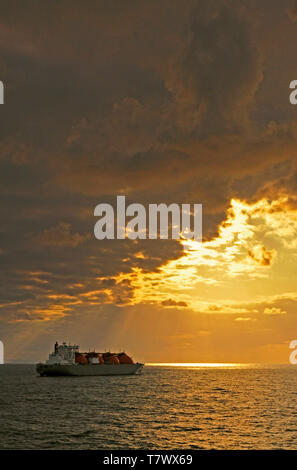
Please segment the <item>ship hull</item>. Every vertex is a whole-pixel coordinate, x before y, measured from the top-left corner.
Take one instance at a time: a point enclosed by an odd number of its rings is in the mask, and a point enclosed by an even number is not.
[[[41,376],[103,376],[126,375],[131,375],[140,374],[143,367],[143,364],[138,363],[134,364],[84,364],[86,365],[78,364],[45,364],[39,363],[36,367],[37,373]]]

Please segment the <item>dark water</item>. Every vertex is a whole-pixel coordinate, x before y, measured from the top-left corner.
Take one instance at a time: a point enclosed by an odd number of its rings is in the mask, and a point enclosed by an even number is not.
[[[126,449],[130,448],[159,449],[181,448],[208,449],[244,449],[297,448],[297,366],[232,368],[200,368],[146,367],[142,376],[114,377],[40,378],[36,376],[34,366],[6,365],[0,367],[0,449]]]

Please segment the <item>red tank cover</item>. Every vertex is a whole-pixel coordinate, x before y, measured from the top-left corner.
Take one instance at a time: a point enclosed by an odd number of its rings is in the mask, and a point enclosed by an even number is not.
[[[134,363],[132,358],[125,353],[123,352],[118,354],[118,357],[120,364],[132,364]]]
[[[88,364],[88,359],[84,355],[79,353],[75,353],[75,362],[79,364]]]
[[[104,353],[103,355],[104,363],[107,364],[118,364],[120,363],[118,358],[115,354],[111,353]]]

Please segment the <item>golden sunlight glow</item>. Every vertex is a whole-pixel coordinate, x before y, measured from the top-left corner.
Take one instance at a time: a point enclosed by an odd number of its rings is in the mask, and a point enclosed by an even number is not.
[[[241,363],[146,363],[146,366],[168,367],[178,367],[183,368],[181,367],[190,368],[246,368],[254,365],[255,364]]]
[[[131,304],[146,303],[159,303],[165,307],[188,308],[205,313],[225,313],[245,315],[259,312],[252,305],[265,299],[267,310],[275,314],[278,310],[273,309],[277,296],[295,292],[297,230],[297,210],[290,206],[287,196],[273,201],[263,199],[251,204],[232,198],[226,219],[218,228],[218,235],[210,241],[200,242],[188,240],[181,241],[184,253],[180,259],[170,261],[156,272],[148,273],[135,266],[130,273],[121,273],[115,278],[117,283],[129,282],[135,293]],[[233,286],[236,278],[236,290]]]
[[[65,317],[77,306],[90,308],[103,304],[117,304],[119,299],[121,306],[144,304],[152,304],[165,308],[186,309],[205,314],[232,314],[237,325],[244,322],[247,328],[260,312],[265,318],[286,315],[288,301],[297,301],[296,281],[297,257],[296,253],[297,241],[297,209],[287,197],[281,197],[272,201],[262,199],[252,204],[236,199],[232,199],[224,221],[219,225],[217,236],[208,241],[198,242],[190,240],[180,240],[184,254],[178,259],[171,260],[153,272],[144,271],[138,266],[133,267],[130,272],[110,277],[97,277],[98,285],[89,289],[81,282],[68,286],[73,289],[73,294],[47,290],[45,294],[39,289],[46,281],[46,273],[38,272],[28,272],[30,283],[22,288],[29,291],[36,290],[37,284],[39,297],[45,301],[43,307],[24,309],[23,316],[16,321],[61,319]],[[139,261],[146,256],[140,251],[135,256]],[[128,294],[123,295],[124,288],[128,289]]]

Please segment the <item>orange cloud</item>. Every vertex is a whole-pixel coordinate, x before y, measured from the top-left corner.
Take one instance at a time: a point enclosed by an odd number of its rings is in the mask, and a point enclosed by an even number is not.
[[[257,245],[249,250],[248,249],[248,254],[250,257],[252,259],[257,263],[263,266],[270,266],[276,253],[275,250],[267,250],[264,246],[260,245]]]
[[[165,307],[186,307],[188,306],[186,302],[182,301],[176,301],[170,298],[171,299],[167,299],[161,302],[161,306],[162,305]]]
[[[225,219],[218,228],[218,235],[211,240],[200,243],[190,240],[181,242],[185,252],[180,258],[167,262],[156,272],[145,272],[138,268],[132,268],[130,272],[114,276],[119,287],[124,281],[131,287],[133,294],[128,300],[131,304],[148,303],[160,303],[163,307],[174,306],[191,308],[198,312],[212,314],[253,314],[258,312],[254,305],[259,306],[275,301],[275,282],[280,279],[277,287],[280,291],[277,295],[284,295],[290,291],[294,292],[294,275],[296,271],[295,242],[297,234],[297,209],[288,205],[288,199],[284,197],[273,201],[263,199],[251,204],[238,200],[232,200]],[[268,312],[266,308],[265,313],[280,313],[274,305]],[[236,278],[236,290],[234,287]]]

